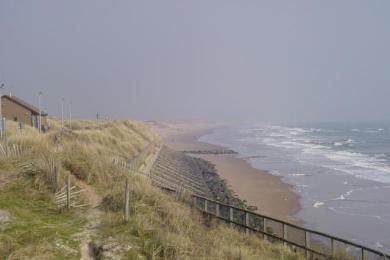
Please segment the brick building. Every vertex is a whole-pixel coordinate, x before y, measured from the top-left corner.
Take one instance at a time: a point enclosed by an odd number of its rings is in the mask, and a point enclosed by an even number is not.
[[[20,122],[34,127],[39,129],[39,116],[40,112],[39,109],[17,97],[5,95],[1,97],[1,112],[2,116],[8,120],[11,120],[16,122]],[[48,129],[47,120],[47,113],[41,110],[41,120],[42,130],[44,131]]]

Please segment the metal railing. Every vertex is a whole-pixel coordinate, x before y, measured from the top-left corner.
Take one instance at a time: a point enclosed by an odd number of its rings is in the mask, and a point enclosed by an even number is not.
[[[390,259],[390,256],[376,250],[357,244],[353,242],[320,232],[308,229],[289,223],[276,219],[242,209],[199,196],[193,195],[195,205],[198,209],[206,214],[213,216],[229,224],[233,227],[241,229],[248,233],[253,233],[260,234],[261,237],[272,242],[281,242],[286,245],[290,246],[306,255],[307,259],[326,259],[331,256],[340,253],[345,253],[355,259],[368,260],[377,260],[375,259],[385,260]],[[175,192],[173,189],[169,191]]]

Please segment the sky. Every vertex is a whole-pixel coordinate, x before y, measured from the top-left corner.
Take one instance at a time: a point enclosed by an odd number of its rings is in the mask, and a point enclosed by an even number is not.
[[[0,81],[6,84],[5,94],[10,92],[36,105],[39,91],[43,91],[42,104],[50,116],[60,116],[62,98],[71,103],[73,115],[78,118],[94,118],[97,113],[117,119],[131,118],[145,120],[193,118],[271,121],[335,121],[390,120],[390,0],[367,1],[353,0],[284,0],[187,0],[148,1],[144,0],[0,0]]]

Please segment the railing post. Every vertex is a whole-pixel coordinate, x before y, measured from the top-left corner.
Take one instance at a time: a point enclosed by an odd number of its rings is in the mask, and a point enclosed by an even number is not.
[[[216,213],[217,217],[220,217],[220,206],[217,202],[216,204]]]
[[[67,208],[70,209],[71,200],[70,195],[71,188],[70,185],[70,176],[68,173],[67,180],[67,185],[66,190],[67,190],[66,194],[67,198]]]
[[[361,259],[364,260],[365,260],[365,251],[363,247],[361,250]]]
[[[264,232],[263,236],[266,241],[267,239],[267,234],[266,236],[267,230],[267,226],[266,228],[267,222],[266,224],[266,219],[267,218],[263,217],[263,232]]]
[[[283,242],[284,246],[287,246],[287,241],[286,243],[287,237],[287,225],[283,223],[283,239],[284,241]]]
[[[306,259],[310,259],[311,254],[310,250],[307,250],[311,248],[310,243],[310,233],[307,231],[305,231],[305,249],[306,249],[305,251]]]
[[[233,219],[234,221],[233,216],[233,209],[231,206],[229,210],[229,214],[230,226],[233,227],[234,227],[234,226]]]
[[[248,212],[245,212],[245,226],[248,227],[249,227],[249,216]],[[249,235],[249,230],[250,232],[249,228],[246,228],[245,230],[247,235],[248,233]]]
[[[331,249],[332,255],[335,255],[335,249],[334,240],[335,239],[331,238]]]
[[[204,210],[207,214],[208,203],[207,199],[206,201],[205,199],[204,208]]]
[[[126,179],[125,194],[125,200],[124,217],[124,221],[127,223],[129,220],[129,183],[128,179]]]

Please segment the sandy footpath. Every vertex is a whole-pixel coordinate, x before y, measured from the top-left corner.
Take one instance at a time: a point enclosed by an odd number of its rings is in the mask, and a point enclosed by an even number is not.
[[[248,205],[255,206],[258,208],[258,212],[266,215],[291,222],[297,222],[293,217],[300,209],[298,195],[292,191],[292,186],[283,182],[279,177],[272,175],[267,172],[253,168],[248,162],[231,154],[215,154],[211,155],[195,155],[210,161],[215,165],[219,175],[226,180],[228,184],[240,199],[247,201]],[[210,133],[215,129],[224,126],[213,122],[188,122],[183,121],[179,122],[155,122],[151,123],[153,130],[159,133],[166,145],[176,150],[211,150],[224,149],[224,147],[214,145],[197,141],[200,136]]]

